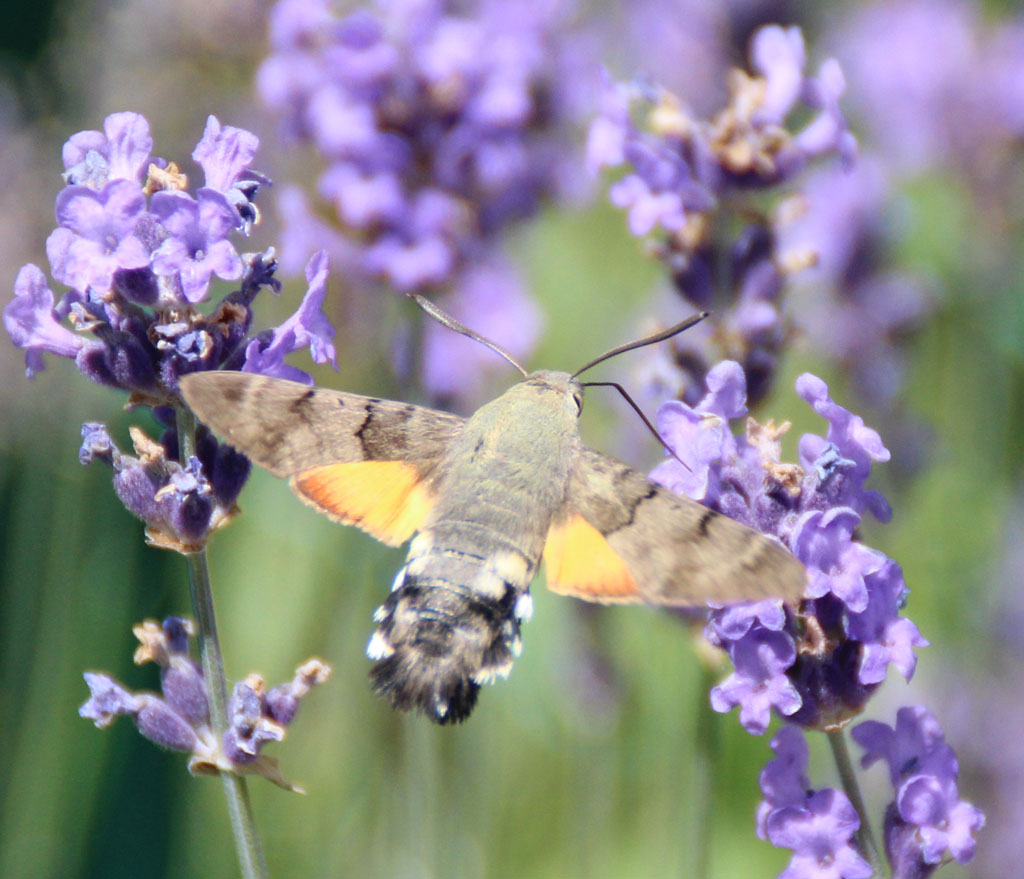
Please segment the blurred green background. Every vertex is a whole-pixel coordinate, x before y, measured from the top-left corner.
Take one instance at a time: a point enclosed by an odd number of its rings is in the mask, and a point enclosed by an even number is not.
[[[641,608],[589,610],[535,587],[536,614],[524,631],[524,651],[509,680],[484,691],[470,722],[451,730],[393,712],[369,692],[364,645],[402,554],[326,521],[294,500],[284,484],[257,472],[241,497],[244,514],[212,541],[210,558],[228,675],[236,680],[255,670],[276,684],[311,654],[331,662],[335,676],[306,700],[285,744],[269,750],[307,795],[291,795],[257,779],[251,787],[272,875],[284,877],[657,877],[693,875],[706,851],[710,877],[774,876],[789,858],[753,835],[759,771],[770,756],[768,740],[743,733],[735,715],[713,715],[707,704],[708,681],[687,628],[672,616]],[[156,688],[156,670],[131,665],[134,621],[190,612],[184,560],[143,544],[142,526],[120,507],[103,466],[81,467],[76,458],[82,421],[103,420],[124,446],[129,423],[150,427],[145,413],[124,413],[120,395],[85,382],[69,362],[53,360],[31,383],[6,335],[0,342],[0,824],[0,877],[235,876],[235,858],[220,784],[187,776],[183,756],[157,751],[124,720],[101,732],[76,714],[87,695],[82,670],[106,670],[132,688]],[[1011,716],[963,709],[963,700],[983,681],[1020,679],[1022,652],[995,624],[1017,618],[1022,571],[1005,560],[1019,543],[1024,414],[1024,317],[1019,213],[996,229],[974,222],[978,206],[955,181],[932,178],[909,189],[908,234],[894,258],[941,281],[941,299],[921,331],[906,342],[912,368],[901,401],[926,436],[924,465],[909,469],[881,465],[872,480],[896,509],[891,526],[866,525],[864,539],[901,563],[912,592],[907,612],[928,639],[913,685],[890,679],[870,704],[867,715],[891,723],[898,706],[923,701],[937,713],[954,748]],[[118,109],[135,109],[149,116],[160,155],[186,158],[211,111],[272,141],[274,127],[251,100],[251,72],[263,52],[262,3],[157,3],[133,0],[114,6],[90,3],[17,6],[2,45],[2,239],[8,291],[21,263],[44,263],[64,139]],[[610,208],[544,217],[515,243],[548,323],[534,365],[566,369],[627,338],[642,325],[656,271]],[[406,396],[386,368],[386,338],[399,314],[387,305],[374,323],[339,327],[340,373],[318,372],[323,384],[387,396]],[[885,432],[885,413],[870,413],[846,392],[843,375],[798,347],[787,357],[777,390],[758,415],[794,421],[784,457],[793,461],[799,433],[823,427],[792,391],[794,378],[808,368],[831,382],[833,397]],[[582,430],[589,445],[619,451],[644,470],[660,458],[647,444],[622,447],[622,415],[591,393]],[[991,834],[1014,817],[989,768],[962,751],[961,794],[989,813]],[[305,287],[296,282],[259,314],[267,327],[289,314]],[[811,779],[818,787],[837,784],[822,741],[812,741]],[[877,817],[887,794],[877,768],[863,778]],[[945,869],[942,876],[992,876],[979,867]],[[273,227],[257,232],[254,248],[274,243]],[[1006,709],[1020,705],[1019,687],[1007,685]],[[259,166],[276,176],[272,147]],[[1019,730],[1007,724],[1007,761]],[[1006,766],[1011,777],[1024,776],[1024,765]],[[621,360],[605,374],[629,374]]]

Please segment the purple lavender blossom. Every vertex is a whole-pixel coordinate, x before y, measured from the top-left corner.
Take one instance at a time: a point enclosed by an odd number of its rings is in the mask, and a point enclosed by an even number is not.
[[[293,192],[286,195],[284,269],[297,270],[296,250],[327,246],[349,280],[364,288],[384,284],[396,289],[444,296],[452,312],[488,312],[496,297],[489,292],[470,302],[482,289],[476,278],[507,264],[500,251],[500,237],[514,222],[534,215],[545,199],[562,197],[580,188],[578,166],[568,147],[567,130],[595,76],[582,63],[582,44],[566,31],[568,2],[518,3],[478,0],[460,5],[440,0],[381,1],[341,14],[326,0],[280,0],[271,12],[271,53],[258,73],[258,87],[265,104],[281,117],[286,136],[311,143],[325,162],[316,189],[337,220],[337,231],[322,224]],[[472,385],[472,368],[451,376],[447,364],[454,356],[430,340],[423,369],[435,375],[441,394]],[[513,275],[496,283],[514,298],[500,308],[507,312],[531,312]],[[531,348],[535,335],[520,331]],[[461,343],[449,336],[453,350]]]
[[[315,254],[306,273],[310,287],[297,313],[280,326],[251,337],[253,300],[263,288],[279,291],[274,251],[239,255],[229,237],[247,234],[259,216],[253,200],[267,179],[249,168],[259,142],[253,134],[210,118],[193,158],[202,166],[208,184],[193,195],[185,191],[186,180],[174,164],[150,157],[152,146],[148,123],[140,114],[120,113],[108,116],[103,130],[76,133],[64,147],[67,186],[56,197],[57,228],[46,242],[53,278],[70,288],[57,302],[42,270],[31,264],[18,271],[13,300],[3,310],[4,325],[15,345],[25,349],[28,376],[42,370],[44,352],[74,359],[80,371],[91,380],[129,392],[131,404],[151,406],[168,431],[158,444],[133,431],[138,458],[123,455],[91,425],[84,427],[83,463],[98,455],[114,467],[116,491],[129,510],[147,522],[147,537],[155,544],[190,552],[201,546],[208,532],[227,521],[249,470],[247,460],[201,431],[195,458],[179,459],[174,415],[180,375],[200,370],[239,368],[313,383],[310,375],[285,363],[285,356],[307,346],[315,363],[336,362],[332,328],[322,311],[328,275],[326,254]],[[242,282],[209,311],[201,311],[215,277]]]
[[[306,373],[284,362],[284,357],[295,350],[308,347],[315,362],[330,362],[336,365],[336,351],[331,341],[335,332],[322,309],[326,295],[329,270],[327,255],[323,250],[312,257],[306,268],[307,292],[294,315],[273,331],[265,343],[259,336],[245,347],[244,371],[279,377],[301,382],[310,380]]]
[[[757,809],[757,835],[779,847],[792,849],[794,853],[790,865],[779,875],[788,879],[865,879],[872,875],[871,868],[852,844],[853,836],[860,825],[860,819],[845,794],[833,789],[813,790],[807,776],[808,750],[803,733],[797,727],[788,726],[781,728],[770,744],[777,756],[767,764],[760,777],[760,785],[764,798]]]
[[[221,195],[234,208],[242,222],[242,230],[245,235],[249,234],[252,226],[259,221],[259,213],[255,205],[255,197],[261,185],[270,185],[270,179],[249,167],[259,146],[259,139],[253,134],[243,129],[222,125],[215,117],[209,116],[203,137],[193,152],[191,157],[203,168],[206,185],[199,193],[214,191]]]
[[[73,135],[64,145],[62,153],[66,183],[87,185],[100,190],[109,180],[122,179],[137,182],[142,182],[153,144],[148,123],[141,115],[129,112],[113,113],[105,119],[103,132],[92,130],[83,131]]]
[[[243,273],[243,263],[226,236],[240,224],[237,211],[221,194],[212,190],[200,190],[196,199],[180,191],[154,193],[150,205],[152,212],[169,235],[152,256],[152,269],[158,277],[177,276],[180,280],[182,294],[189,303],[205,300],[212,274],[227,280],[237,280]]]
[[[843,793],[832,789],[825,789],[812,793],[801,808],[783,807],[773,811],[766,821],[767,836],[777,847],[793,849],[794,854],[788,867],[779,874],[779,879],[867,879],[872,876],[872,869],[850,843],[860,824],[857,812]]]
[[[233,763],[248,764],[258,759],[261,749],[266,743],[283,739],[290,724],[295,718],[301,700],[312,687],[327,680],[331,669],[319,660],[312,659],[298,668],[292,681],[274,687],[267,691],[263,679],[258,675],[252,674],[235,686],[228,708],[230,719],[229,727],[224,737],[224,752]]]
[[[800,464],[781,463],[779,439],[788,426],[760,425],[749,418],[745,436],[733,436],[728,422],[746,414],[744,375],[738,364],[723,361],[707,374],[707,395],[693,407],[673,400],[659,410],[659,430],[686,465],[669,457],[652,472],[652,478],[782,541],[808,568],[808,590],[798,609],[770,601],[712,609],[705,632],[710,641],[728,652],[735,671],[711,692],[711,706],[719,712],[739,707],[741,725],[755,735],[766,731],[773,708],[790,722],[771,743],[777,755],[761,776],[765,799],[758,811],[759,836],[794,852],[786,877],[868,877],[872,872],[852,841],[861,821],[844,793],[812,789],[806,777],[807,751],[799,726],[837,732],[861,710],[892,664],[908,681],[916,669],[915,649],[928,644],[911,621],[900,616],[907,592],[899,565],[857,539],[855,530],[866,512],[885,522],[892,513],[884,498],[865,487],[874,463],[890,458],[877,432],[832,399],[824,381],[807,373],[796,379],[796,390],[828,424],[824,437],[806,433],[799,442]],[[896,877],[926,876],[947,852],[964,863],[974,855],[973,833],[984,824],[980,811],[958,799],[956,759],[934,718],[923,708],[900,710],[895,729],[873,721],[860,724],[852,735],[867,750],[863,765],[885,758],[896,794],[885,821],[888,856]]]
[[[796,657],[793,639],[787,634],[758,627],[756,631],[728,643],[728,650],[735,672],[711,691],[711,703],[713,710],[724,713],[737,706],[740,710],[740,722],[749,732],[762,735],[770,723],[772,707],[784,716],[792,714],[801,707],[801,696],[785,673],[793,664]]]
[[[260,753],[266,743],[283,739],[298,710],[299,703],[312,687],[327,680],[331,669],[319,660],[311,659],[297,669],[293,681],[275,687],[265,694],[263,680],[255,674],[236,686],[229,709],[233,721],[219,744],[210,725],[205,681],[200,667],[188,653],[194,630],[190,621],[171,616],[161,624],[148,620],[132,628],[140,643],[133,658],[137,665],[155,661],[161,668],[161,694],[133,693],[103,673],[89,672],[84,675],[91,696],[79,709],[80,716],[92,720],[98,728],[106,728],[119,714],[132,717],[141,735],[169,750],[190,752],[189,770],[194,773],[237,772],[259,774],[282,786],[293,789],[281,776],[275,761]]]
[[[757,817],[757,833],[760,838],[767,839],[766,821],[771,812],[778,808],[803,805],[811,785],[807,775],[809,754],[806,738],[801,730],[794,726],[788,725],[782,727],[771,740],[770,746],[777,756],[768,762],[760,775],[760,787],[764,798],[758,808]]]
[[[100,192],[83,185],[69,185],[59,193],[56,204],[58,227],[48,239],[46,248],[54,279],[82,292],[110,289],[115,270],[140,268],[149,264],[149,255],[143,242],[134,232],[144,217],[145,199],[140,185],[129,180],[117,179],[110,181]]]
[[[149,439],[138,427],[130,430],[138,458],[121,453],[102,424],[86,423],[82,428],[83,442],[79,455],[81,463],[88,464],[98,457],[114,469],[114,489],[125,507],[145,523],[147,543],[188,553],[199,549],[209,532],[226,524],[235,513],[234,503],[248,474],[248,461],[243,468],[231,491],[216,496],[199,458],[194,455],[185,467],[168,457],[166,446]]]
[[[40,270],[26,267],[19,275],[13,300],[4,310],[4,323],[15,344],[25,348],[29,372],[39,371],[42,352],[76,357],[80,369],[91,379],[151,398],[173,401],[179,374],[217,367],[237,359],[252,320],[250,303],[262,287],[276,288],[274,254],[238,256],[227,235],[246,233],[246,193],[253,197],[261,177],[248,169],[257,142],[252,134],[222,125],[212,116],[196,152],[210,183],[193,197],[183,190],[184,178],[165,162],[152,162],[146,188],[138,177],[152,144],[145,118],[124,112],[107,118],[108,135],[88,131],[72,137],[64,151],[70,180],[84,162],[107,170],[66,186],[57,199],[58,227],[47,244],[54,278],[72,288],[55,306]],[[321,312],[307,306],[275,349],[277,358],[309,343],[316,363],[335,360]],[[193,307],[206,299],[212,276],[243,280],[241,289],[229,295],[207,316]],[[89,333],[96,341],[76,336],[59,323],[66,317],[79,333]]]
[[[910,621],[898,616],[906,590],[898,565],[856,539],[855,530],[865,511],[887,521],[890,511],[882,496],[864,487],[874,462],[889,459],[877,433],[829,397],[827,384],[808,373],[797,379],[797,390],[828,423],[825,437],[807,434],[800,441],[800,465],[781,462],[779,439],[787,428],[748,420],[746,436],[734,436],[728,422],[746,415],[746,381],[740,365],[725,360],[707,373],[707,395],[693,407],[675,400],[665,404],[658,414],[659,431],[686,466],[669,457],[651,472],[652,479],[782,541],[808,568],[808,591],[799,613],[785,612],[778,602],[760,602],[746,607],[713,609],[706,629],[710,641],[728,652],[736,670],[712,692],[712,706],[721,712],[739,706],[741,725],[754,734],[764,733],[773,707],[796,724],[833,730],[860,711],[892,662],[908,680],[915,666],[913,649],[927,644]]]
[[[46,352],[75,359],[88,346],[94,351],[101,347],[101,343],[88,341],[61,324],[60,316],[54,307],[54,294],[47,284],[45,275],[35,264],[27,264],[20,269],[14,287],[15,298],[3,311],[4,326],[15,345],[26,350],[26,374],[29,378],[45,368],[42,354]]]
[[[971,861],[975,851],[974,833],[984,827],[985,817],[981,811],[969,803],[960,799],[957,786],[958,764],[953,750],[945,743],[942,730],[934,716],[922,706],[900,708],[894,727],[875,721],[865,721],[853,729],[852,736],[866,751],[861,764],[866,767],[880,760],[887,764],[896,797],[886,813],[885,827],[886,847],[891,863],[900,865],[900,876],[927,876],[948,854],[961,863]]]
[[[768,391],[787,332],[779,305],[789,275],[805,267],[803,262],[785,263],[777,241],[777,219],[765,211],[759,192],[783,191],[812,160],[833,154],[849,164],[857,147],[838,104],[846,84],[834,59],[825,62],[814,77],[805,73],[806,55],[801,30],[773,25],[756,30],[750,43],[750,74],[735,68],[731,73],[729,103],[708,121],[700,118],[679,98],[664,89],[609,83],[603,98],[602,112],[590,129],[587,164],[592,169],[626,166],[626,173],[610,186],[611,202],[628,211],[629,228],[636,236],[655,235],[655,254],[665,263],[677,291],[692,305],[706,309],[714,303],[720,326],[713,342],[722,356],[739,361],[747,374],[749,392],[756,402]],[[683,398],[693,405],[710,364],[702,340],[692,335],[676,344],[676,366],[682,373]],[[810,121],[794,132],[787,126],[797,107],[810,112]],[[721,306],[727,295],[731,305]]]
[[[91,694],[90,699],[80,707],[79,714],[84,718],[92,720],[98,728],[105,728],[119,715],[132,716],[140,732],[151,741],[170,750],[189,751],[194,749],[199,741],[196,732],[188,722],[157,697],[146,693],[135,694],[127,690],[107,675],[87,672],[84,677]]]

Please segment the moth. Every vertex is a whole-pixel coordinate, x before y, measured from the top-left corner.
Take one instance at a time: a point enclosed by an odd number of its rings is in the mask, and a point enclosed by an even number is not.
[[[581,444],[578,423],[584,399],[579,373],[617,353],[667,338],[695,320],[605,354],[573,374],[543,370],[527,374],[500,346],[472,332],[427,300],[416,299],[434,318],[503,354],[525,378],[466,419],[442,411],[241,372],[201,372],[181,378],[182,395],[199,419],[227,442],[276,476],[286,477],[300,499],[340,523],[357,526],[384,543],[397,546],[411,539],[406,561],[374,618],[378,625],[367,646],[373,688],[399,710],[418,709],[439,725],[458,722],[469,716],[482,685],[507,676],[521,648],[520,628],[533,612],[529,587],[543,558],[550,590],[595,602],[688,606],[778,597],[795,603],[806,586],[803,566],[781,544],[691,500],[671,493],[629,466]]]

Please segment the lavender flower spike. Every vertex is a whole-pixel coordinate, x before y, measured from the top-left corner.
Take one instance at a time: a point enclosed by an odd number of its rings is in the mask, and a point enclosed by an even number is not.
[[[149,157],[153,146],[147,121],[137,114],[124,113],[108,116],[103,131],[85,131],[72,136],[64,146],[67,185],[56,195],[57,227],[47,239],[52,278],[69,287],[58,300],[41,268],[28,264],[19,270],[12,300],[3,309],[3,323],[13,343],[24,349],[28,377],[43,369],[44,353],[70,358],[88,379],[129,393],[129,406],[148,406],[166,429],[157,442],[135,429],[132,434],[137,457],[121,454],[101,428],[87,423],[80,458],[85,464],[98,457],[113,467],[115,488],[126,507],[145,522],[150,543],[187,553],[202,547],[209,532],[227,522],[249,471],[249,461],[200,427],[195,437],[195,456],[184,460],[179,453],[175,411],[183,405],[177,388],[180,376],[200,370],[243,369],[312,382],[310,375],[284,362],[287,355],[307,345],[315,362],[335,362],[334,331],[323,310],[329,272],[325,255],[314,255],[307,270],[309,288],[297,313],[280,327],[253,334],[253,300],[265,288],[280,292],[275,251],[239,255],[231,236],[245,235],[258,217],[253,200],[266,178],[250,168],[258,142],[253,134],[210,118],[194,156],[205,171],[207,186],[189,194],[186,178],[173,163]],[[240,282],[212,307],[198,307],[208,298],[216,277]]]
[[[688,104],[687,97],[650,84],[609,84],[602,101],[602,114],[592,123],[587,145],[587,164],[591,171],[605,166],[622,172],[609,188],[610,202],[626,211],[629,229],[636,237],[651,236],[649,251],[660,260],[676,291],[693,307],[706,310],[714,301],[715,333],[710,326],[677,342],[673,366],[683,399],[694,405],[709,367],[708,350],[743,365],[752,401],[760,400],[770,387],[790,328],[780,305],[790,277],[813,263],[813,255],[784,253],[778,241],[786,203],[798,176],[811,162],[831,156],[848,165],[857,146],[838,104],[845,85],[838,63],[830,59],[811,75],[800,28],[769,25],[756,30],[750,42],[750,70],[732,69],[728,79],[728,104],[708,119],[699,117]],[[798,108],[811,118],[802,128],[796,122]]]
[[[686,466],[669,457],[650,473],[653,480],[782,541],[808,569],[807,597],[799,609],[784,611],[777,601],[712,610],[706,630],[709,641],[729,652],[735,672],[711,691],[711,706],[720,712],[739,707],[741,725],[753,734],[765,733],[773,710],[800,726],[835,729],[860,712],[892,662],[908,679],[915,669],[914,649],[927,644],[911,621],[899,616],[906,592],[900,566],[856,538],[856,528],[865,509],[887,519],[890,510],[882,497],[864,486],[874,463],[889,457],[877,433],[829,397],[826,383],[808,373],[797,379],[797,390],[829,423],[825,436],[806,434],[800,441],[801,464],[781,462],[779,441],[787,427],[747,420],[746,435],[733,435],[728,422],[746,416],[746,378],[741,366],[725,360],[706,373],[707,395],[693,406],[675,400],[663,405],[658,414],[659,431]]]
[[[147,620],[132,629],[141,643],[134,656],[136,664],[154,662],[161,667],[161,695],[131,692],[105,674],[90,672],[84,674],[91,696],[78,710],[81,716],[92,720],[100,729],[109,725],[119,715],[131,716],[141,734],[162,747],[190,753],[189,768],[192,773],[213,774],[223,771],[261,775],[286,789],[299,790],[284,780],[274,760],[259,753],[267,742],[281,740],[295,717],[300,699],[313,687],[329,678],[331,667],[313,658],[298,668],[294,681],[273,688],[265,694],[262,680],[257,674],[236,685],[230,708],[233,722],[219,743],[211,729],[205,681],[199,665],[189,656],[189,645],[195,631],[190,621],[171,616],[161,624]]]

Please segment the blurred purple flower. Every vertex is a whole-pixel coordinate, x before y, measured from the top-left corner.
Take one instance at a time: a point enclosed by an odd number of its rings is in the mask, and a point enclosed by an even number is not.
[[[695,193],[705,193],[706,205],[689,209],[697,214],[717,207],[719,198],[734,190],[774,187],[800,170],[809,158],[831,151],[849,160],[855,147],[836,102],[843,83],[834,62],[827,63],[817,78],[806,76],[803,38],[798,28],[784,29],[775,25],[759,29],[751,41],[750,54],[754,77],[735,69],[732,74],[730,103],[708,122],[695,117],[680,99],[668,92],[612,84],[590,142],[590,167],[630,162],[652,193],[678,193],[684,205],[695,200]],[[782,127],[795,107],[802,102],[820,111],[817,118],[829,117],[832,138],[817,135],[811,139],[813,149],[800,149],[799,138]],[[645,129],[633,124],[628,109],[639,102],[645,111]],[[669,244],[685,255],[687,242],[674,240]],[[679,226],[664,231],[679,232]]]
[[[717,327],[712,346],[723,358],[736,360],[744,367],[752,400],[756,403],[769,389],[787,333],[779,305],[789,276],[805,267],[806,262],[784,260],[776,239],[779,220],[765,210],[762,192],[784,193],[811,160],[833,154],[849,165],[857,148],[838,103],[846,84],[835,60],[826,61],[815,76],[807,73],[803,36],[798,28],[773,25],[759,28],[750,39],[750,74],[736,68],[729,73],[729,103],[709,119],[700,118],[682,99],[664,89],[607,82],[600,115],[592,124],[586,150],[589,169],[625,167],[625,174],[613,183],[609,193],[612,203],[627,210],[631,233],[656,236],[653,252],[663,261],[677,290],[693,307],[708,308],[714,301]],[[682,399],[694,405],[709,364],[704,338],[693,334],[676,343],[676,367],[681,373]],[[787,127],[799,107],[806,123],[796,131]],[[729,307],[720,305],[727,295]]]
[[[612,19],[613,31],[608,35],[609,51],[625,51],[627,69],[635,69],[679,94],[685,92],[688,103],[703,115],[711,113],[726,97],[726,74],[734,59],[746,50],[751,33],[759,26],[780,19],[780,5],[772,0],[721,0],[713,4],[699,0],[631,0],[624,8],[621,20]]]
[[[1000,148],[1021,136],[1020,84],[1019,68],[1024,60],[1024,43],[1020,38],[1021,19],[997,25],[984,23],[977,4],[954,0],[899,0],[861,5],[836,29],[835,49],[851,79],[851,99],[882,154],[903,173],[916,174],[944,164],[961,174],[984,171]]]
[[[315,212],[293,193],[286,194],[284,268],[297,268],[292,239],[327,247],[350,281],[365,288],[381,282],[398,290],[444,296],[452,312],[479,310],[461,297],[475,295],[480,274],[488,275],[515,298],[500,308],[506,313],[528,313],[517,278],[497,279],[497,272],[507,264],[500,251],[502,235],[517,221],[535,215],[544,200],[565,197],[580,188],[582,178],[567,136],[578,117],[582,96],[591,91],[597,68],[584,59],[583,41],[568,29],[570,2],[561,0],[540,4],[500,0],[380,2],[342,14],[325,0],[282,0],[271,11],[271,52],[256,77],[264,103],[280,116],[286,135],[310,143],[325,161],[316,190],[334,209],[338,233],[312,216]],[[460,394],[475,383],[472,369],[463,369]],[[449,334],[448,344],[461,351],[461,343]]]
[[[367,247],[388,239],[395,243],[361,268],[375,278],[401,279],[416,290],[443,284],[466,262],[472,262],[482,242],[514,219],[533,213],[539,198],[559,193],[569,157],[565,148],[556,148],[561,128],[572,119],[583,82],[574,39],[565,32],[566,3],[516,4],[512,14],[505,3],[482,0],[460,9],[439,0],[415,3],[380,3],[338,17],[324,0],[283,0],[271,11],[271,53],[258,74],[258,86],[266,104],[282,116],[288,135],[312,141],[329,163],[321,179],[320,193],[335,202],[348,234]],[[451,255],[444,268],[417,276],[392,267],[408,251],[418,251],[437,232],[424,230],[414,217],[420,197],[433,189],[458,203],[465,220],[443,229],[443,248]],[[370,196],[381,196],[378,207],[371,206]]]
[[[203,671],[188,653],[194,629],[190,621],[170,616],[161,624],[148,620],[132,628],[140,643],[133,658],[137,665],[155,661],[161,668],[161,695],[131,692],[104,673],[87,672],[84,676],[91,696],[79,709],[79,714],[104,729],[119,715],[131,716],[141,734],[154,743],[172,750],[190,752],[189,770],[195,774],[226,771],[259,774],[284,787],[293,788],[282,777],[274,760],[260,753],[266,742],[282,740],[298,709],[299,702],[312,687],[327,680],[331,668],[315,658],[299,667],[292,682],[276,686],[265,694],[262,678],[254,674],[236,686],[229,707],[231,723],[222,743],[218,743],[209,722],[209,711]]]
[[[794,208],[779,227],[779,248],[790,260],[812,263],[795,281],[794,316],[809,344],[821,354],[839,362],[852,377],[859,393],[872,403],[887,404],[901,387],[905,371],[904,356],[899,343],[922,322],[933,298],[926,279],[886,268],[896,234],[890,215],[895,193],[878,157],[862,154],[853,168],[817,169],[808,176]]]
[[[542,318],[539,308],[531,298],[511,267],[504,264],[478,264],[464,273],[452,311],[456,318],[486,337],[500,338],[503,346],[517,359],[526,357],[532,349],[541,330]],[[481,388],[484,366],[493,366],[500,358],[485,347],[463,336],[455,336],[446,328],[432,321],[425,326],[422,385],[437,399],[462,394],[471,394]]]

